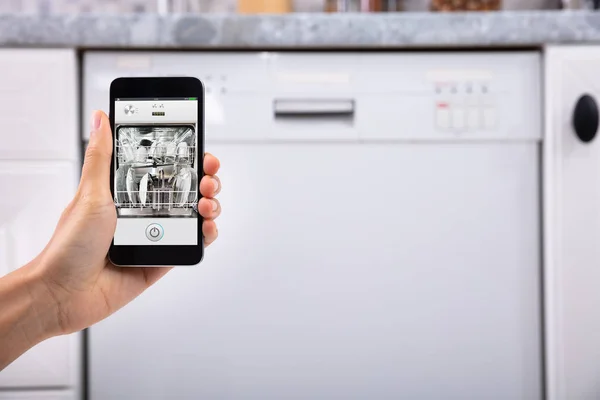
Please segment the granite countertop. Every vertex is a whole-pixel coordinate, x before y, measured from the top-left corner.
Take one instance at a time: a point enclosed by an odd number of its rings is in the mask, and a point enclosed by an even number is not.
[[[460,13],[446,14],[424,13],[364,14],[301,14],[244,16],[228,14],[184,15],[171,15],[163,16],[147,14],[103,15],[94,14],[72,15],[0,15],[0,46],[9,47],[140,48],[236,48],[240,49],[261,48],[396,48],[490,46],[535,46],[551,43],[600,43],[600,12],[572,11],[551,11],[511,12],[505,11],[494,13]]]

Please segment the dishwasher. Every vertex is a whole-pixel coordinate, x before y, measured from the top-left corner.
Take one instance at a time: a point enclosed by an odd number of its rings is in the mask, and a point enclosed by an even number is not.
[[[205,82],[206,150],[221,158],[222,214],[218,221],[220,239],[208,248],[202,265],[175,269],[140,298],[88,331],[88,380],[90,399],[441,399],[542,399],[543,393],[541,270],[541,150],[542,132],[541,53],[526,50],[506,52],[149,52],[89,51],[83,56],[84,122],[92,109],[109,109],[108,85],[115,77],[190,75]]]

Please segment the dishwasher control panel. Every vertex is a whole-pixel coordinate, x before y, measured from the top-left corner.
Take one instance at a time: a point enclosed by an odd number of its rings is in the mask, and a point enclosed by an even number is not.
[[[474,141],[499,140],[542,140],[541,54],[535,51],[493,52],[372,52],[366,53],[274,52],[143,52],[132,54],[117,52],[91,51],[84,55],[84,111],[87,115],[94,109],[108,109],[108,92],[111,81],[119,76],[196,76],[203,82],[205,87],[205,120],[207,141],[423,141],[433,140]]]
[[[491,82],[473,80],[462,82],[437,82],[433,85],[433,89],[435,98],[434,113],[436,128],[442,131],[451,131],[460,132],[467,131],[474,132],[484,130],[492,130],[496,128],[497,117],[494,102],[494,95],[492,91],[493,86]]]
[[[198,78],[203,82],[205,89],[205,95],[225,95],[227,92],[227,75],[223,73],[219,74],[213,74],[210,73],[198,76]]]

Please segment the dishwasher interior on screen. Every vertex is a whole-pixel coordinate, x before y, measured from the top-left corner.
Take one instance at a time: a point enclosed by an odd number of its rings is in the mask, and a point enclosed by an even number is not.
[[[191,190],[198,185],[195,160],[195,127],[191,125],[162,125],[149,124],[145,125],[116,125],[115,184],[115,203],[119,217],[143,218],[150,216],[195,216],[194,208],[198,203],[197,190]]]
[[[206,251],[205,260],[197,267],[175,269],[137,301],[89,330],[89,379],[91,399],[197,398],[223,399],[438,399],[442,391],[447,399],[542,399],[540,178],[541,108],[541,62],[539,52],[420,52],[376,53],[244,52],[134,53],[98,51],[84,54],[84,116],[94,109],[107,109],[109,81],[120,76],[196,75],[205,85],[206,150],[220,158],[223,187],[219,197],[224,212],[219,219],[219,240]]]

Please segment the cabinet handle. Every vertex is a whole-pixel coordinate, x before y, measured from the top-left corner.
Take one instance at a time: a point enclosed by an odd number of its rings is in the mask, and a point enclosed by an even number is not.
[[[275,99],[273,105],[275,117],[352,117],[355,112],[355,101],[351,99],[340,100],[336,99]]]
[[[599,112],[596,100],[590,94],[584,94],[577,101],[573,114],[573,127],[577,136],[582,142],[587,143],[591,142],[596,136],[599,124]]]

